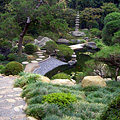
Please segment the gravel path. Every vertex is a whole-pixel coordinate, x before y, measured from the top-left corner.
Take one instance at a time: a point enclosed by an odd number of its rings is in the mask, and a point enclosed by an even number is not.
[[[46,73],[59,66],[69,64],[67,63],[66,63],[54,58],[55,57],[50,57],[50,58],[46,60],[39,63],[40,67],[34,70],[33,73],[42,74],[40,75],[45,75]]]
[[[26,120],[27,118],[26,119],[26,114],[24,113],[22,109],[24,108],[25,104],[24,100],[20,97],[20,92],[21,94],[22,90],[21,88],[13,88],[13,84],[14,80],[16,77],[4,77],[0,75],[0,120]]]

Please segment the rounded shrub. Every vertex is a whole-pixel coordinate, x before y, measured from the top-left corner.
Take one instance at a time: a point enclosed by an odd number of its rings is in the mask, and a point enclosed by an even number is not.
[[[70,76],[69,78],[68,74],[61,72],[63,73],[59,73],[53,76],[52,79],[52,80],[55,79],[70,79]]]
[[[15,59],[16,57],[14,53],[11,53],[7,55],[7,59],[10,61],[16,60]]]
[[[5,66],[5,75],[16,75],[22,71],[23,71],[23,67],[21,63],[14,61],[10,62]]]
[[[5,46],[10,47],[8,48],[12,48],[12,43],[9,41],[4,41],[2,45]]]
[[[23,41],[23,45],[25,45],[31,42],[34,42],[34,38],[33,38],[30,36],[24,36]]]
[[[3,73],[4,66],[2,65],[0,65],[0,73]]]
[[[1,54],[0,55],[0,61],[4,61],[5,60],[5,56]]]
[[[35,46],[33,44],[29,43],[25,45],[25,52],[28,54],[33,54],[35,51]]]
[[[120,120],[120,93],[108,106],[107,110],[105,110],[102,114],[100,118],[100,120]]]
[[[65,107],[70,104],[77,101],[77,98],[73,95],[70,94],[72,93],[65,94],[67,93],[53,93],[43,96],[43,100],[42,103],[46,103],[45,102],[52,104],[56,104],[60,106],[64,106]]]

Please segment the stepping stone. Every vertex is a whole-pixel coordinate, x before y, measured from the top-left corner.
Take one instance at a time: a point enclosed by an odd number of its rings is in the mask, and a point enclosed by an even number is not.
[[[18,112],[21,110],[23,110],[21,109],[25,106],[21,105],[20,106],[14,107],[14,109],[17,113]]]
[[[39,58],[45,58],[45,56],[39,56]]]
[[[31,61],[31,63],[38,63],[38,61]]]
[[[29,63],[30,62],[25,61],[21,63],[24,64],[25,64],[25,65]]]
[[[42,61],[43,60],[39,58],[35,59],[38,61]]]
[[[22,89],[20,88],[13,88],[14,91],[22,91]]]
[[[14,103],[17,102],[13,99],[6,99],[6,101]]]
[[[35,52],[38,54],[42,54],[44,52]]]
[[[44,54],[37,54],[38,56],[42,56]]]

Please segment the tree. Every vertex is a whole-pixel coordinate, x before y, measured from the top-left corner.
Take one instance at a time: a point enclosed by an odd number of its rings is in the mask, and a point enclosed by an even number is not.
[[[120,13],[114,12],[113,12],[109,14],[105,17],[104,21],[105,25],[102,32],[102,36],[103,42],[107,44],[108,45],[112,45],[116,43],[118,41],[113,41],[116,39],[113,39],[113,38],[115,34],[114,33],[118,32],[120,29]],[[118,42],[119,44],[119,41]]]
[[[117,80],[118,72],[120,68],[120,46],[110,46],[108,47],[107,45],[106,47],[93,55],[93,57],[97,60],[101,62],[106,62],[104,63],[109,64],[115,67],[116,67],[115,78],[116,82]]]

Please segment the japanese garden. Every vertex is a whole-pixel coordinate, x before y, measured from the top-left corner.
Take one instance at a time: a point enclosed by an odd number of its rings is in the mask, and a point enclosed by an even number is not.
[[[0,0],[0,106],[1,110],[0,115],[0,120],[120,120],[120,46],[120,0]]]

